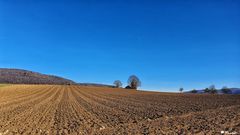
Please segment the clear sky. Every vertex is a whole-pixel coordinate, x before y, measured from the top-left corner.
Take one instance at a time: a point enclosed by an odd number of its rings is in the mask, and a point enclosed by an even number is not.
[[[0,0],[0,67],[29,69],[29,70],[66,77],[78,82],[90,82],[112,84],[114,80],[119,79],[126,85],[128,77],[133,74],[137,75],[142,81],[142,89],[158,90],[163,91],[176,91],[181,87],[186,89],[201,88],[205,88],[214,83],[218,89],[223,86],[234,87],[240,87],[240,0],[234,0],[149,0],[42,0]]]

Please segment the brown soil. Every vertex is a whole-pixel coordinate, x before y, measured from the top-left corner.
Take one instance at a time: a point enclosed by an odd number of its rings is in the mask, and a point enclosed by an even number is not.
[[[0,135],[23,134],[60,134],[70,134],[74,135],[81,134],[87,135],[92,134],[169,134],[219,134],[223,131],[240,134],[240,95],[213,95],[177,94],[153,92],[145,92],[121,89],[75,86],[41,85],[11,85],[0,88]]]

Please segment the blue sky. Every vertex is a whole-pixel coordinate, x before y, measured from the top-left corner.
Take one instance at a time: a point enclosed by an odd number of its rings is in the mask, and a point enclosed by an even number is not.
[[[163,1],[159,0],[120,0],[116,1],[106,0],[101,1],[93,0],[67,0],[63,1],[59,0],[0,0],[0,67],[19,68],[31,70],[49,74],[53,74],[69,78],[78,82],[91,82],[111,84],[114,80],[119,79],[126,85],[128,77],[133,74],[137,75],[142,81],[142,89],[158,90],[163,91],[176,91],[181,87],[187,89],[195,89],[207,87],[213,83],[219,88],[223,86],[234,87],[240,87],[240,1],[236,0],[210,0],[206,1],[174,0]]]

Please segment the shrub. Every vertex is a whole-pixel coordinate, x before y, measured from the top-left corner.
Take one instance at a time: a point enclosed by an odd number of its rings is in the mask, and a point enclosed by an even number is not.
[[[194,89],[190,92],[193,93],[197,93],[197,90]]]

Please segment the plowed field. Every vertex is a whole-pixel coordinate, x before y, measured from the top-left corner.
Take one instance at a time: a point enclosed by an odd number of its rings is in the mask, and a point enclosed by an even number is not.
[[[23,134],[48,134],[52,135],[63,134],[70,134],[74,135],[81,134],[87,135],[92,134],[220,134],[221,131],[227,131],[233,133],[240,133],[240,95],[211,95],[205,94],[201,95],[189,94],[178,94],[154,92],[146,92],[122,89],[101,88],[93,87],[49,85],[11,85],[9,86],[0,87],[0,135]]]

